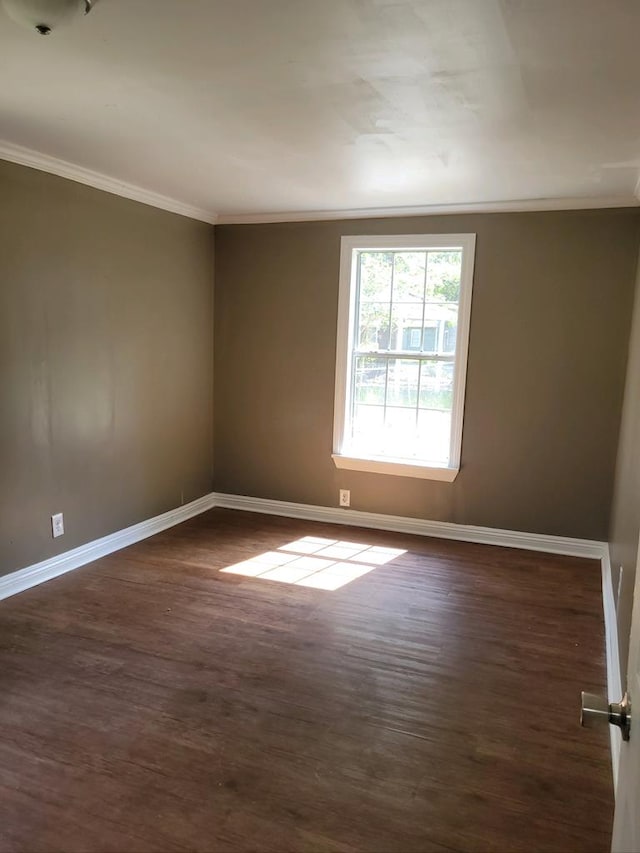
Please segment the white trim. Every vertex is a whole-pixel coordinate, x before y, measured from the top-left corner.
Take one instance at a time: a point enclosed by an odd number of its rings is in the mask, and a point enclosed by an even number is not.
[[[420,234],[343,236],[341,240],[336,352],[333,443],[333,460],[337,467],[388,474],[452,482],[460,466],[467,366],[476,235],[471,233],[453,234]],[[347,436],[350,432],[350,402],[352,394],[351,381],[352,366],[351,355],[354,348],[358,261],[355,256],[360,251],[419,249],[432,250],[449,247],[461,248],[462,254],[453,383],[454,395],[452,407],[448,466],[430,466],[427,460],[395,459],[380,457],[362,459],[361,447],[351,447]]]
[[[316,506],[236,495],[215,493],[215,506],[238,510],[399,532],[463,541],[595,559],[601,560],[603,609],[605,630],[608,702],[618,702],[623,694],[618,643],[617,620],[608,546],[606,542],[554,536],[396,516],[339,508]],[[615,726],[609,726],[614,792],[617,785],[622,740],[620,730]]]
[[[215,507],[227,508],[259,513],[391,531],[447,539],[591,558],[602,559],[607,546],[602,542],[536,534],[390,515],[333,507],[326,507],[219,493],[210,493],[192,502],[41,562],[0,577],[0,601],[151,536]],[[611,608],[615,619],[615,609],[611,590],[611,607],[605,606],[605,623],[607,627],[607,642],[615,642],[615,647],[608,656],[608,664],[617,661],[617,635],[611,619]],[[618,681],[610,679],[609,697],[622,695],[618,686],[620,681],[618,664]],[[603,582],[603,592],[607,595]]]
[[[473,213],[557,211],[633,207],[638,206],[640,198],[624,196],[548,198],[431,205],[344,209],[336,209],[309,211],[292,211],[234,214],[219,214],[217,224],[256,224],[377,218],[389,218]]]
[[[354,246],[353,238],[341,237],[336,346],[334,402],[333,456],[342,456],[342,444],[346,421],[346,411],[351,392],[351,372],[348,368],[349,356],[353,343],[353,324],[350,320],[355,310],[356,284],[356,265],[352,262]]]
[[[608,698],[610,702],[618,701],[623,694],[618,649],[617,621],[608,546],[605,542],[464,525],[332,507],[326,507],[220,493],[210,493],[192,502],[44,561],[0,577],[0,600],[10,597],[151,536],[215,507],[412,534],[581,557],[601,559],[603,602],[606,641]],[[612,768],[615,789],[617,783],[621,742],[619,728],[610,725]]]
[[[0,139],[0,159],[63,177],[104,191],[210,224],[259,224],[293,222],[407,217],[475,213],[552,211],[636,207],[640,202],[637,186],[633,197],[624,196],[548,198],[444,204],[318,210],[228,214],[221,214],[183,202],[26,147]]]
[[[410,477],[418,479],[426,479],[447,482],[454,482],[459,472],[459,468],[408,463],[404,460],[397,460],[359,457],[350,455],[332,454],[332,458],[336,467],[342,469],[384,474],[389,475]]]
[[[215,506],[224,508],[331,523],[399,532],[445,539],[486,544],[596,559],[601,560],[606,544],[598,541],[531,533],[397,516],[335,507],[327,507],[221,493],[214,493]]]
[[[607,674],[607,696],[610,703],[619,702],[623,694],[621,669],[620,664],[617,616],[612,577],[609,548],[605,544],[605,550],[601,559],[602,573],[602,589],[605,635]],[[609,726],[614,793],[617,791],[617,786],[622,740],[620,729],[616,726]]]
[[[139,523],[64,553],[4,576],[0,577],[0,600],[24,591],[28,589],[151,536],[197,515],[213,507],[215,500],[214,495],[208,494],[199,499],[145,521]]]
[[[462,262],[460,278],[460,288],[454,369],[454,397],[452,406],[450,452],[449,467],[458,469],[460,465],[466,384],[470,330],[471,308],[475,259],[476,234],[472,234],[456,235],[462,237]]]
[[[129,183],[22,146],[15,145],[7,141],[0,140],[0,160],[4,160],[59,176],[104,191],[193,219],[213,224],[217,223],[217,215],[213,212],[196,207]]]

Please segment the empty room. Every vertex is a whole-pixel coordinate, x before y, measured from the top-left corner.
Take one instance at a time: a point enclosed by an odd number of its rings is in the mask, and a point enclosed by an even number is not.
[[[288,853],[640,853],[640,585],[637,569],[640,515],[640,2],[625,0],[0,0],[0,853],[131,853],[161,851]]]

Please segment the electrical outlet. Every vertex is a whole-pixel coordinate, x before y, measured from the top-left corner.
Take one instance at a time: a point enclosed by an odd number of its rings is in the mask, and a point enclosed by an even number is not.
[[[64,534],[64,522],[63,513],[59,513],[51,516],[52,533],[54,539]]]
[[[350,490],[344,489],[340,489],[339,496],[339,505],[342,507],[350,507]]]

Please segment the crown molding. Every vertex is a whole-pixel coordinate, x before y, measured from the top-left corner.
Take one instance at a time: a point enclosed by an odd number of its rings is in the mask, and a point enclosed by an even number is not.
[[[258,224],[351,219],[409,217],[419,216],[476,213],[497,213],[576,210],[634,207],[640,205],[640,195],[634,196],[589,197],[550,198],[435,205],[349,209],[339,209],[316,211],[296,211],[253,214],[218,214],[217,225],[236,224]]]
[[[212,211],[199,208],[141,187],[10,142],[0,140],[0,159],[49,173],[119,196],[210,224],[257,224],[358,219],[390,218],[473,213],[504,213],[575,210],[627,207],[640,206],[640,179],[632,196],[547,198],[451,204],[301,211],[227,214],[218,214]]]
[[[217,215],[213,212],[198,208],[143,188],[79,166],[63,160],[5,141],[0,140],[0,159],[32,168],[74,181],[106,192],[190,218],[212,224],[217,223]]]

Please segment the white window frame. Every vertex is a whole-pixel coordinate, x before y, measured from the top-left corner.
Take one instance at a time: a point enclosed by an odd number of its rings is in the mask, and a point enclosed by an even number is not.
[[[431,234],[425,235],[343,236],[341,242],[336,363],[333,447],[332,458],[337,468],[452,482],[459,472],[462,439],[475,249],[476,234]],[[346,433],[349,427],[349,406],[351,395],[351,360],[355,334],[356,281],[357,265],[354,261],[355,251],[433,249],[462,248],[462,259],[456,342],[449,465],[442,467],[412,459],[355,456],[349,451],[346,440]]]

